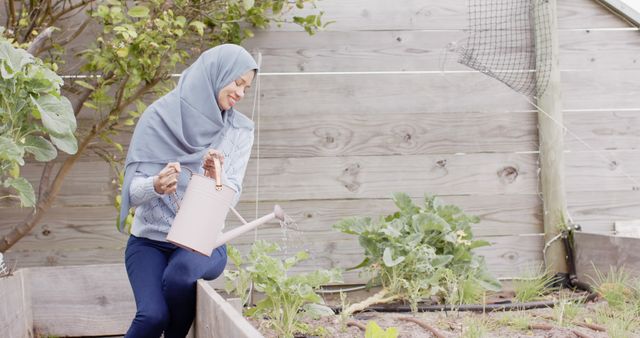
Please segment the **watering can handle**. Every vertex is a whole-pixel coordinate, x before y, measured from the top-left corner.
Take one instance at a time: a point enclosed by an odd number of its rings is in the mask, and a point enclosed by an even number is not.
[[[214,156],[215,176],[216,185],[215,189],[220,192],[223,188],[223,186],[221,180],[221,164],[218,158]],[[175,204],[176,212],[177,213],[181,204],[178,201],[178,200],[176,192],[173,192],[169,197],[173,202]],[[190,172],[190,176],[194,174],[193,170],[186,166],[181,167],[186,169]]]
[[[221,178],[221,173],[222,169],[221,168],[221,164],[218,158],[214,156],[213,161],[214,159],[215,173],[216,189],[217,191],[221,191],[223,187],[222,185]]]

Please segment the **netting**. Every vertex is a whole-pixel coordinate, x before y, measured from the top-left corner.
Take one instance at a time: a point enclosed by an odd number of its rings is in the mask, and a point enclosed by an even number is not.
[[[548,0],[468,0],[469,32],[467,39],[457,50],[460,56],[458,62],[490,76],[502,82],[511,88],[525,95],[533,95],[539,97],[544,93],[548,83],[551,66],[551,41],[550,16]]]

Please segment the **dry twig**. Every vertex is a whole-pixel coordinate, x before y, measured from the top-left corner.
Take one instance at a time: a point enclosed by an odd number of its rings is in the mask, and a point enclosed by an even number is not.
[[[448,336],[441,332],[439,330],[427,323],[418,319],[411,317],[401,317],[398,319],[402,320],[415,323],[432,333],[435,337],[440,338],[448,338]]]
[[[572,334],[573,333],[577,336],[581,338],[593,338],[592,336],[588,335],[577,330],[571,330]]]
[[[536,324],[529,324],[529,329],[547,330],[551,330],[555,327],[551,325],[544,323],[540,323]]]
[[[596,324],[594,324],[583,322],[573,322],[575,325],[591,329],[592,330],[602,332],[606,332],[606,328]]]
[[[362,332],[366,331],[366,326],[356,321],[352,320],[348,321],[347,321],[346,325],[349,326],[353,326],[358,327]]]

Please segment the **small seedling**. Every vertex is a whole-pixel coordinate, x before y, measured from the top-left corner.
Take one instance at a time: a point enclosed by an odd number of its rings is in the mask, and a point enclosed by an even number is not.
[[[365,333],[365,338],[398,338],[398,329],[395,327],[390,327],[385,330],[378,325],[375,321],[370,321],[367,325]]]

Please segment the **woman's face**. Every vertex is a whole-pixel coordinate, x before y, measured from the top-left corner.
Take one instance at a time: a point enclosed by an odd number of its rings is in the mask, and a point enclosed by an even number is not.
[[[222,88],[218,94],[217,101],[219,107],[222,111],[226,111],[232,107],[237,103],[244,97],[246,89],[250,88],[255,72],[254,70],[250,70],[241,76],[233,81],[228,85]]]

